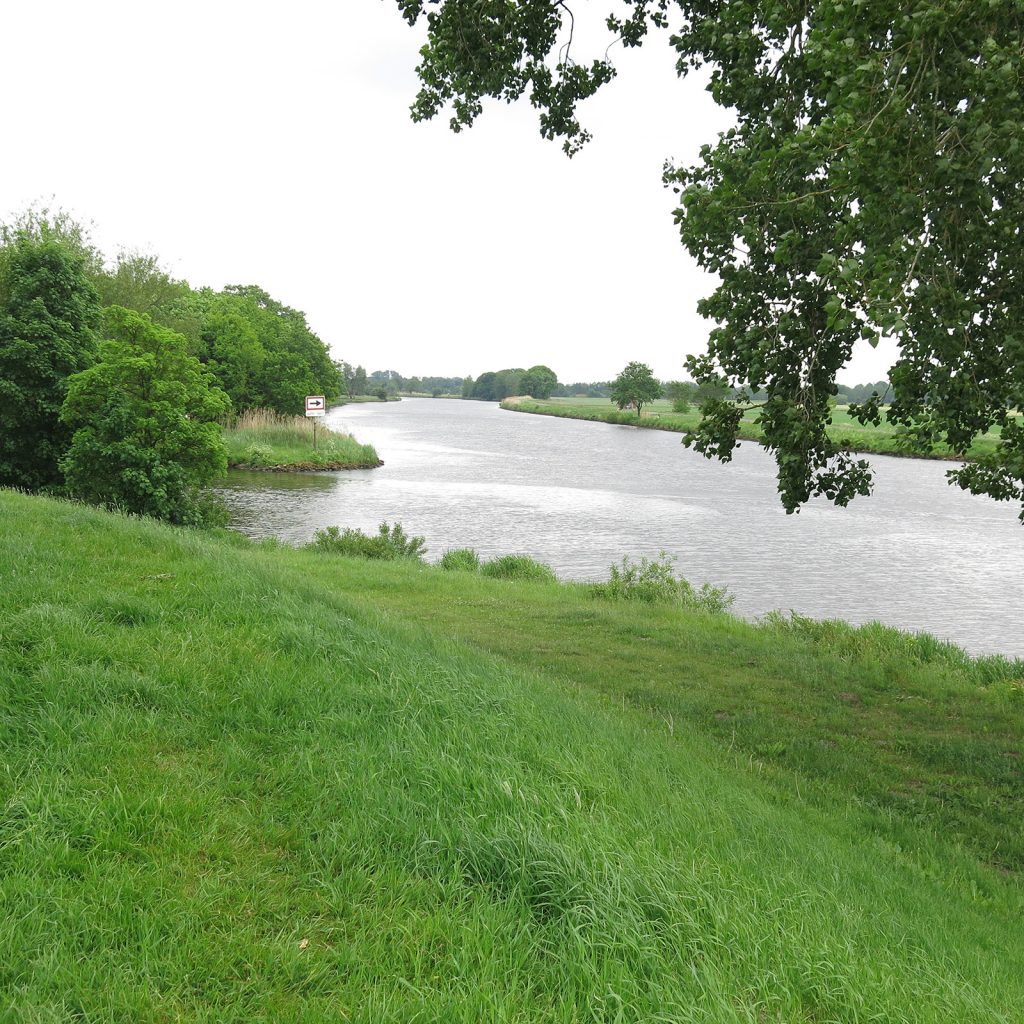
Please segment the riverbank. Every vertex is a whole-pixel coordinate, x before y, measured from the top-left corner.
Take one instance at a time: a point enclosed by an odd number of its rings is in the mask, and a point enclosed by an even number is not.
[[[500,403],[502,408],[511,411],[624,425],[681,433],[695,429],[700,422],[700,412],[695,408],[686,413],[674,413],[668,400],[659,400],[645,407],[640,418],[633,412],[618,410],[608,399],[588,398],[554,398],[543,401],[527,399],[507,399]],[[883,423],[879,426],[863,425],[849,415],[845,406],[833,409],[832,424],[828,429],[828,436],[835,442],[857,452],[894,456],[956,461],[963,461],[963,457],[952,453],[947,447],[939,446],[927,451],[909,445],[896,429]],[[747,412],[741,422],[738,436],[742,439],[761,443],[764,434],[756,420],[756,409]],[[967,461],[995,451],[999,434],[991,432],[978,440],[967,454]]]
[[[83,1019],[331,1022],[335,1020],[576,1021],[583,1006],[625,1021],[699,1018],[710,1022],[880,1019],[926,1022],[1011,1020],[1024,1000],[1021,768],[1024,715],[1016,666],[880,629],[778,621],[759,626],[666,605],[598,600],[583,587],[497,580],[406,562],[368,562],[181,529],[0,491],[0,722],[5,744],[0,1000],[18,1019],[59,1017],[72,1004]]]
[[[309,472],[366,469],[384,465],[373,446],[361,444],[351,435],[333,431],[320,424],[314,429],[312,418],[281,415],[268,410],[249,410],[222,428],[222,437],[228,452],[228,467],[264,472]]]

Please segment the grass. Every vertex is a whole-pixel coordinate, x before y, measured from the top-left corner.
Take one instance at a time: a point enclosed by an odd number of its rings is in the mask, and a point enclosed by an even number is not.
[[[1017,1021],[1024,995],[1020,876],[998,854],[1019,840],[1019,762],[1022,712],[1010,666],[888,632],[791,623],[756,626],[668,607],[596,600],[583,589],[444,572],[405,561],[376,563],[185,531],[7,492],[0,508],[0,1017],[14,1021],[393,1022],[634,1022]],[[855,765],[869,755],[887,771],[911,763],[920,787],[945,786],[950,766],[975,780],[963,812],[1001,832],[1002,842],[961,842],[944,802],[879,803]],[[793,716],[814,724],[820,707],[829,721],[813,726],[832,740],[814,770],[773,751]],[[736,740],[727,738],[701,704],[731,709]],[[746,744],[759,727],[767,749],[755,755]],[[969,762],[959,767],[952,748],[963,741]],[[856,703],[836,690],[858,685]]]
[[[645,406],[639,418],[632,412],[618,410],[608,399],[575,397],[540,400],[506,400],[501,407],[514,411],[626,425],[684,433],[697,427],[700,419],[700,411],[693,407],[688,413],[674,413],[669,401],[662,399]],[[953,459],[961,457],[944,445],[925,451],[911,445],[897,428],[884,423],[874,426],[861,424],[849,414],[847,407],[840,406],[833,409],[829,436],[838,443],[847,446],[850,450],[878,454],[939,459]],[[754,409],[745,413],[738,435],[741,439],[760,441],[763,435]],[[967,458],[976,458],[994,451],[999,438],[998,431],[991,431],[978,439],[967,454]]]
[[[350,435],[337,433],[320,424],[316,427],[316,446],[314,450],[314,429],[312,418],[283,415],[267,409],[247,410],[222,429],[222,436],[227,447],[229,465],[237,468],[288,471],[331,470],[372,468],[382,464],[373,446],[360,444]]]

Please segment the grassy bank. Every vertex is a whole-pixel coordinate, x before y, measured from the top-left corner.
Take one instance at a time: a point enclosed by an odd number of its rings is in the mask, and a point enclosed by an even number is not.
[[[578,587],[496,580],[409,563],[372,563],[179,530],[16,494],[0,493],[0,807],[0,1014],[17,1021],[513,1021],[604,1022],[1013,1021],[1024,1001],[1021,878],[1000,852],[1018,842],[1022,708],[1009,664],[971,661],[943,646],[887,634],[777,623],[761,628],[671,607],[600,601]],[[966,824],[947,829],[948,798],[907,804],[873,797],[851,768],[829,770],[831,760],[915,765],[908,789],[943,787],[960,751],[969,753],[962,809],[993,834],[965,843]],[[787,763],[782,739],[748,747],[752,732],[791,718],[805,702],[804,721],[828,718],[807,744],[823,765]]]
[[[229,466],[259,470],[294,471],[340,470],[372,468],[382,464],[373,446],[360,444],[350,435],[333,432],[320,423],[316,429],[316,446],[314,450],[314,430],[312,418],[281,415],[270,410],[249,410],[224,427],[221,433],[228,450]]]
[[[514,411],[634,426],[684,433],[698,426],[700,415],[696,408],[686,413],[674,413],[668,400],[657,400],[644,408],[639,419],[635,413],[619,410],[606,398],[553,398],[546,400],[507,400],[501,403],[502,408]],[[829,435],[836,442],[858,452],[937,459],[953,459],[957,457],[947,446],[938,446],[926,452],[909,445],[907,441],[895,428],[884,423],[878,426],[863,425],[850,416],[846,407],[837,407],[833,411]],[[757,420],[757,410],[746,412],[740,426],[739,437],[744,440],[761,441],[763,434]],[[969,459],[994,451],[998,438],[997,432],[991,432],[978,440],[968,453]]]

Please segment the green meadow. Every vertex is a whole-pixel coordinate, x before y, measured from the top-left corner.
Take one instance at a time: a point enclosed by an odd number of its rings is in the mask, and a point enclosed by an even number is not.
[[[21,1022],[745,1022],[1015,1022],[1024,1003],[1022,792],[1024,665],[999,658],[971,659],[952,646],[886,629],[776,618],[758,625],[680,605],[607,600],[585,585],[514,581],[403,560],[374,562],[219,533],[199,533],[7,491],[0,498],[0,1019]]]
[[[351,435],[335,432],[318,423],[314,437],[313,418],[280,414],[268,408],[245,411],[222,427],[222,436],[228,451],[228,466],[254,469],[304,471],[372,468],[382,464],[373,446],[361,444]]]
[[[671,401],[659,399],[644,407],[639,418],[634,412],[618,410],[610,400],[603,398],[574,397],[570,398],[552,398],[542,401],[530,399],[509,399],[502,403],[502,408],[514,411],[634,426],[683,433],[697,427],[701,414],[695,407],[685,413],[673,413]],[[941,445],[925,450],[912,444],[901,430],[884,422],[877,426],[861,424],[849,414],[847,407],[840,406],[832,409],[832,422],[827,434],[835,441],[854,451],[870,453],[940,459],[953,459],[958,456],[947,447]],[[740,439],[760,441],[763,435],[757,420],[757,409],[746,412],[740,426]],[[998,431],[992,431],[978,439],[966,455],[975,458],[995,450],[999,437]]]

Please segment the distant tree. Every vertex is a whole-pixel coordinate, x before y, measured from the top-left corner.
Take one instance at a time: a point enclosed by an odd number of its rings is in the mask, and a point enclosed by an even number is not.
[[[6,233],[0,253],[0,485],[36,490],[61,483],[59,463],[71,436],[58,419],[69,377],[90,365],[96,359],[96,343],[93,330],[99,315],[98,297],[88,277],[87,259],[81,248],[48,234],[22,230]]]
[[[349,376],[351,369],[350,365],[346,362],[341,360],[335,360],[334,365],[338,375],[339,387],[339,396],[344,396],[348,394]]]
[[[497,374],[492,371],[488,371],[479,375],[473,387],[472,396],[474,400],[489,401],[496,401]]]
[[[528,394],[537,399],[546,399],[550,397],[558,382],[556,374],[547,366],[539,364],[528,369],[522,378],[521,385],[523,393]]]
[[[475,382],[472,376],[466,376],[462,382],[461,391],[461,397],[465,399],[472,398],[474,393]]]
[[[361,366],[357,366],[353,372],[352,379],[349,388],[349,393],[354,396],[361,396],[367,394],[368,380],[365,368]]]
[[[551,394],[561,397],[586,397],[607,398],[610,394],[610,382],[575,382],[566,385],[558,384]]]
[[[883,380],[875,383],[861,384],[851,386],[837,385],[837,397],[840,404],[850,404],[872,402],[880,405],[888,405],[892,403],[893,397],[892,390],[889,382]]]
[[[612,383],[610,397],[620,410],[630,406],[635,407],[639,419],[643,405],[660,397],[662,389],[658,381],[654,378],[652,370],[645,364],[636,361],[628,363]]]
[[[147,315],[115,306],[105,311],[106,327],[111,339],[100,344],[101,361],[70,378],[60,420],[75,433],[61,463],[69,493],[89,502],[188,525],[200,525],[208,519],[209,509],[203,502],[200,488],[226,470],[226,454],[217,423],[230,409],[230,398],[216,386],[215,378],[187,350],[186,338],[153,323]]]
[[[522,382],[524,371],[520,368],[507,368],[496,372],[494,388],[494,399],[500,401],[508,397],[522,393]]]
[[[673,411],[679,413],[688,412],[696,399],[698,388],[696,384],[686,381],[670,381],[664,385],[664,396],[672,402]]]

